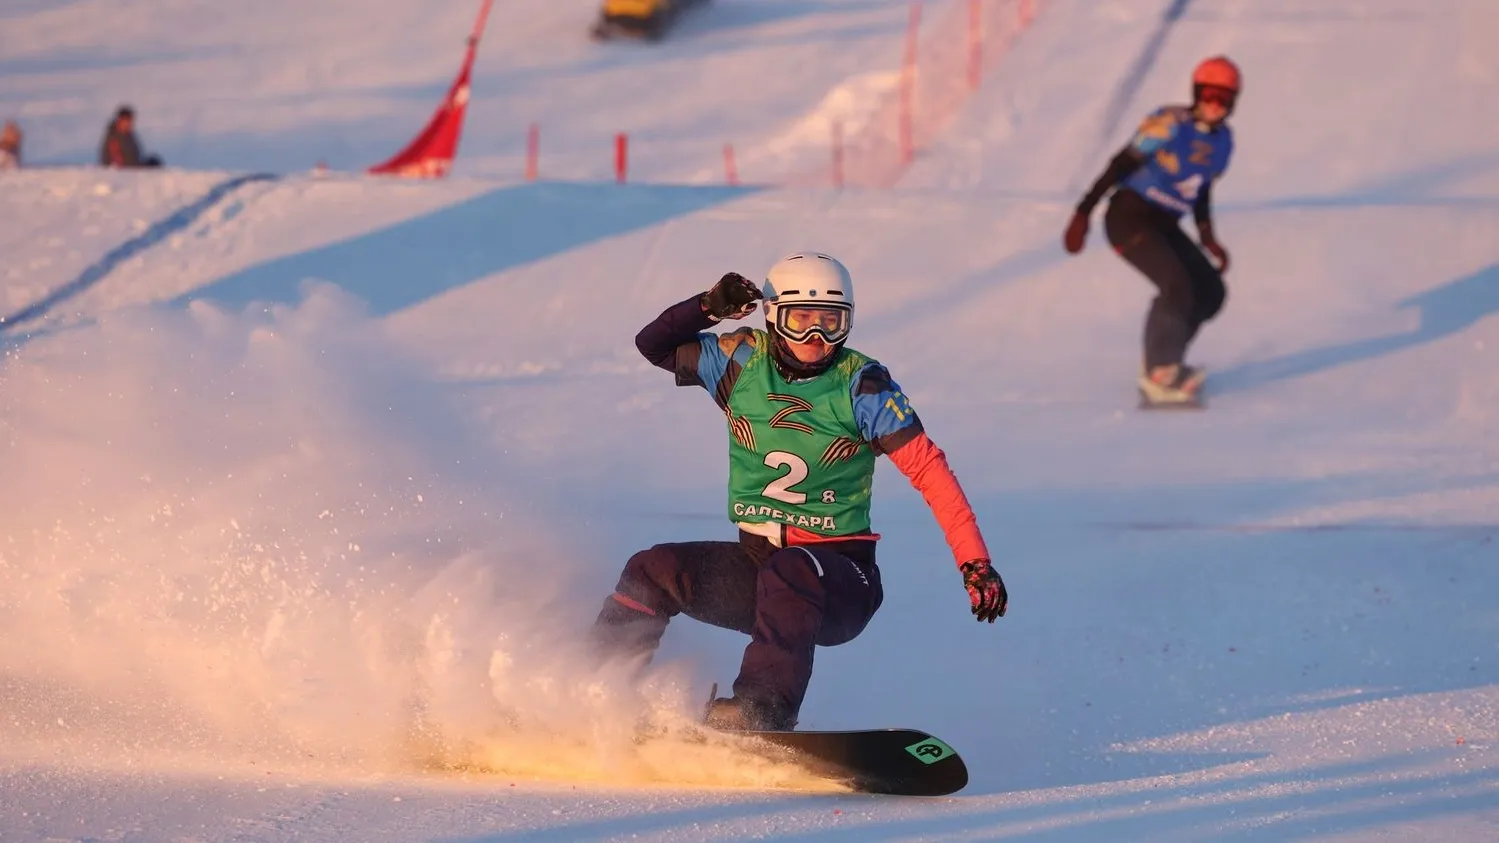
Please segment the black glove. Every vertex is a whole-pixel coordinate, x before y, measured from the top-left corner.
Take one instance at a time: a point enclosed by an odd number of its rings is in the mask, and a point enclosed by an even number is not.
[[[980,623],[986,621],[992,623],[1005,614],[1007,607],[1008,595],[1003,581],[987,559],[977,559],[963,563],[960,567],[964,580],[964,584],[972,604],[972,612]]]
[[[1207,252],[1215,259],[1218,270],[1220,274],[1226,274],[1229,267],[1230,261],[1229,255],[1226,249],[1214,238],[1210,236],[1202,241],[1202,248]]]
[[[756,284],[738,273],[731,272],[722,276],[712,289],[702,295],[700,302],[703,312],[717,320],[728,319],[741,319],[751,314],[756,308],[756,302],[764,297]]]
[[[1226,274],[1230,261],[1228,252],[1217,240],[1211,220],[1207,218],[1199,217],[1196,222],[1199,234],[1199,239],[1202,249],[1213,258],[1217,269],[1220,274]]]
[[[1065,232],[1063,241],[1065,250],[1070,253],[1077,254],[1083,250],[1089,227],[1089,215],[1079,209],[1072,217]]]

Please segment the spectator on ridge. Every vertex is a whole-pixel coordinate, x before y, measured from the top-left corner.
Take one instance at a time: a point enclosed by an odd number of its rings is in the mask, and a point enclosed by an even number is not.
[[[128,105],[121,105],[107,128],[101,144],[100,155],[100,166],[124,168],[147,167],[159,167],[162,163],[157,155],[143,156],[134,129],[134,110]]]

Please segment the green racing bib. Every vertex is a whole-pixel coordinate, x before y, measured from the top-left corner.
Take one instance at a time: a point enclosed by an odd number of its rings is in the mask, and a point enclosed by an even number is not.
[[[762,335],[735,383],[726,407],[730,435],[729,518],[736,523],[777,523],[827,536],[859,534],[870,530],[870,504],[875,462],[875,453],[863,436],[854,417],[851,393],[853,378],[872,359],[846,348],[837,363],[824,374],[804,382],[789,382],[781,376],[769,356],[769,338]]]

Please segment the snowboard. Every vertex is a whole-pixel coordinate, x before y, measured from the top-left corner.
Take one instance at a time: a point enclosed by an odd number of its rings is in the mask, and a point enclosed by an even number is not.
[[[789,760],[817,774],[840,780],[856,791],[865,793],[916,796],[941,796],[959,791],[968,783],[968,772],[963,759],[950,745],[924,731],[905,727],[844,731],[727,731],[720,734],[746,738],[761,753],[779,760]]]
[[[1143,389],[1139,391],[1139,410],[1202,410],[1207,408],[1200,389],[1190,400],[1182,401],[1160,401],[1152,400]]]

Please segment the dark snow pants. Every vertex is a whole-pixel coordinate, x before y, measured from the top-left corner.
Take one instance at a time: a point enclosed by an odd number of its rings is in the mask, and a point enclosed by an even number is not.
[[[882,602],[883,593],[874,555],[875,541],[852,540],[778,548],[762,537],[741,532],[739,542],[714,541],[659,544],[629,558],[613,595],[607,598],[591,633],[603,656],[649,658],[660,642],[670,619],[680,613],[705,623],[751,635],[733,689],[736,698],[758,700],[796,717],[810,681],[815,646],[834,646],[848,642],[861,633]]]
[[[1147,315],[1144,334],[1144,361],[1147,369],[1183,362],[1188,347],[1202,325],[1218,314],[1225,300],[1226,289],[1221,275],[1204,253],[1184,232],[1175,216],[1153,205],[1135,191],[1121,188],[1114,193],[1105,215],[1105,231],[1110,242],[1118,253],[1156,286],[1159,291]]]

